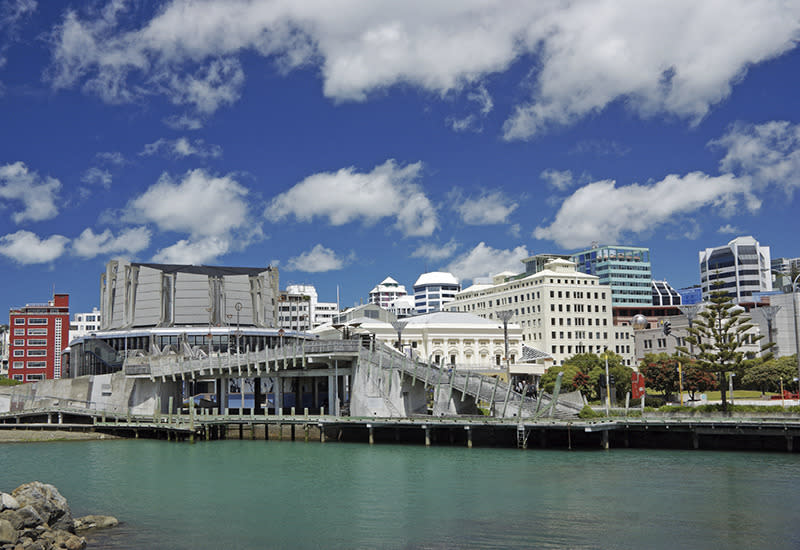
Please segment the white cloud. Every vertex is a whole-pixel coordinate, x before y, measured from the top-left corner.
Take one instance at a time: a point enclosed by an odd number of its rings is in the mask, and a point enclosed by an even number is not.
[[[755,183],[760,186],[775,185],[782,188],[790,195],[800,184],[800,124],[795,124],[785,121],[771,121],[760,125],[737,123],[721,138],[710,142],[711,147],[725,149],[726,153],[720,163],[720,169],[725,172],[752,177]]]
[[[521,272],[523,268],[521,260],[530,256],[526,247],[521,245],[513,249],[496,249],[489,246],[481,242],[470,251],[454,259],[445,269],[452,273],[462,281],[491,276],[504,271]]]
[[[238,99],[245,75],[238,58],[245,52],[255,52],[273,61],[281,73],[306,65],[319,65],[325,95],[337,101],[364,101],[372,93],[403,83],[442,95],[485,88],[492,77],[518,62],[534,80],[528,98],[515,107],[504,128],[506,139],[526,139],[555,125],[569,124],[616,101],[643,117],[667,113],[695,122],[730,94],[731,88],[754,65],[794,49],[798,38],[800,3],[768,0],[677,0],[659,3],[636,0],[593,0],[569,2],[531,2],[527,0],[467,0],[438,2],[378,0],[331,3],[323,0],[260,2],[241,0],[211,0],[204,2],[170,1],[140,28],[124,20],[124,3],[82,17],[70,10],[52,35],[53,55],[49,76],[55,88],[79,86],[112,102],[131,101],[150,93],[163,93],[176,104],[189,104],[206,114]],[[484,100],[480,110],[491,110],[491,103]]]
[[[21,202],[24,208],[13,213],[12,218],[17,225],[27,220],[34,221],[40,221],[53,218],[58,214],[57,201],[61,183],[57,179],[49,177],[42,178],[35,172],[31,172],[23,162],[17,162],[0,166],[0,199]]]
[[[9,258],[21,264],[34,264],[47,263],[55,260],[63,254],[69,239],[61,235],[53,235],[45,239],[40,239],[36,234],[23,230],[0,237],[0,254]]]
[[[450,257],[453,255],[460,245],[453,238],[448,242],[441,245],[433,243],[426,243],[421,245],[411,253],[411,257],[417,257],[426,259],[432,261],[441,261]]]
[[[209,237],[226,235],[235,230],[246,230],[251,223],[248,205],[248,190],[229,175],[220,177],[212,176],[200,168],[186,173],[180,181],[174,181],[168,174],[163,174],[156,183],[139,196],[131,200],[126,208],[124,220],[136,223],[149,222],[155,223],[161,231],[173,231],[186,233],[194,237]]]
[[[225,237],[211,236],[195,240],[189,239],[184,239],[179,241],[172,245],[159,250],[153,257],[154,262],[174,264],[180,264],[197,265],[213,263],[232,248],[232,244],[229,239]]]
[[[123,253],[136,254],[149,246],[151,235],[151,231],[144,227],[124,229],[116,238],[109,228],[97,235],[91,228],[85,229],[72,243],[73,254],[85,258],[93,258],[102,254],[112,254]]]
[[[112,175],[108,170],[104,170],[97,167],[91,167],[83,173],[81,180],[82,182],[92,185],[100,185],[106,189],[110,188],[112,181]]]
[[[0,3],[0,68],[3,68],[7,61],[5,54],[13,42],[18,41],[20,28],[23,20],[33,13],[37,7],[37,2],[34,0],[6,0]],[[2,95],[2,83],[0,83],[0,95]]]
[[[717,232],[723,234],[740,234],[743,232],[739,228],[730,224],[725,224],[718,228]]]
[[[203,127],[203,121],[199,118],[184,114],[182,115],[173,115],[165,118],[163,122],[169,127],[178,130],[197,130]]]
[[[627,235],[646,235],[662,225],[677,221],[681,215],[692,214],[703,208],[710,207],[716,209],[722,216],[730,216],[743,207],[752,212],[760,207],[760,200],[752,193],[750,180],[735,177],[729,174],[713,177],[700,172],[693,172],[684,176],[670,175],[655,183],[645,185],[635,184],[617,187],[614,181],[607,180],[590,183],[578,189],[562,203],[554,221],[549,226],[536,228],[533,234],[534,238],[551,240],[565,248],[575,248],[587,245],[593,241],[617,242]]]
[[[344,259],[338,256],[334,251],[318,243],[310,250],[288,260],[286,269],[294,271],[301,271],[314,273],[338,270],[344,268]]]
[[[550,169],[548,169],[541,172],[540,177],[543,180],[550,186],[558,190],[563,191],[573,186],[575,182],[571,170],[565,170],[561,171]]]
[[[209,157],[217,158],[221,156],[222,150],[220,146],[216,145],[206,145],[202,139],[189,140],[185,137],[180,137],[173,140],[162,138],[152,143],[145,144],[144,149],[138,154],[141,156],[152,156],[157,154],[161,154],[168,157],[179,158],[183,158],[191,156],[197,156],[202,158]]]
[[[125,164],[126,160],[124,156],[121,152],[100,152],[95,155],[101,161],[110,164],[120,166]]]
[[[506,223],[511,213],[518,208],[518,204],[507,197],[499,189],[484,194],[476,198],[470,198],[462,199],[458,190],[450,194],[450,199],[453,204],[453,209],[459,213],[463,222],[470,225],[486,225]]]
[[[437,228],[437,220],[435,208],[416,181],[423,167],[421,161],[401,168],[391,158],[368,173],[357,173],[353,167],[341,169],[334,173],[327,172],[311,175],[287,191],[273,198],[265,212],[266,218],[273,222],[279,222],[291,216],[302,222],[311,222],[316,217],[327,217],[330,224],[337,226],[360,220],[369,226],[384,218],[394,218],[396,228],[408,236],[428,236]]]

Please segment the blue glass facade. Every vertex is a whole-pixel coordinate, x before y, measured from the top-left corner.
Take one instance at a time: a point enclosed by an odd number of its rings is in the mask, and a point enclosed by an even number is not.
[[[620,306],[640,304],[649,306],[652,302],[651,284],[652,276],[649,248],[639,247],[617,246],[601,246],[573,254],[570,258],[576,265],[577,270],[592,275],[598,276],[600,284],[610,285],[612,294],[612,306]]]

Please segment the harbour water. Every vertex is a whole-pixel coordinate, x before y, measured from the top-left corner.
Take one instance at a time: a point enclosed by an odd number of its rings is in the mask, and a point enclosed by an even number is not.
[[[25,481],[38,480],[54,484],[69,501],[75,516],[94,513],[115,515],[123,522],[119,528],[92,536],[92,547],[125,549],[376,548],[799,548],[800,470],[796,454],[656,450],[566,451],[325,443],[245,441],[210,441],[192,445],[148,440],[107,441],[6,444],[0,446],[0,490],[9,491]]]

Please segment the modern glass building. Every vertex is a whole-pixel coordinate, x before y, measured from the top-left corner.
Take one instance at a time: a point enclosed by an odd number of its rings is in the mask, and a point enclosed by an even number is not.
[[[446,304],[454,300],[457,293],[461,291],[461,286],[457,278],[449,272],[430,272],[421,274],[413,286],[415,298],[415,308],[417,313],[421,314],[444,310]]]
[[[726,245],[699,251],[699,264],[703,299],[708,300],[711,292],[717,289],[723,290],[737,302],[751,301],[754,293],[772,290],[770,247],[760,246],[759,242],[751,236],[742,236],[732,240]]]
[[[575,263],[578,271],[598,277],[600,283],[611,287],[612,306],[623,306],[635,304],[652,305],[652,292],[651,285],[652,277],[649,248],[612,245],[594,247],[571,255],[570,260]]]

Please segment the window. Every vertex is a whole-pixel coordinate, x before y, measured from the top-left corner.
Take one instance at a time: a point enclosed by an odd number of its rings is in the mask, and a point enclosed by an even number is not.
[[[24,366],[24,362],[22,361],[14,361],[13,364],[13,368],[23,368]]]
[[[47,344],[47,340],[45,339],[28,339],[28,345],[31,346],[46,346]]]
[[[14,373],[13,378],[15,381],[20,381],[20,382],[24,381],[24,375],[20,374],[15,374]]]
[[[45,361],[28,361],[26,365],[28,369],[29,368],[46,368],[47,364]]]
[[[47,350],[45,349],[29,349],[26,354],[30,357],[35,357],[33,356],[39,357],[46,356],[47,354]]]
[[[27,321],[29,325],[47,325],[47,319],[45,318],[31,318]]]
[[[26,376],[27,381],[34,381],[43,380],[45,379],[45,375],[40,373],[41,374],[27,374],[27,378]]]
[[[13,341],[13,345],[16,346],[24,346],[25,344],[25,340],[23,339],[16,339]]]
[[[15,357],[23,357],[24,355],[24,350],[14,350],[13,355]]]
[[[14,323],[16,325],[24,325],[25,323],[25,319],[23,318],[17,317],[19,318],[15,318]]]
[[[14,335],[16,336],[20,336],[25,334],[25,329],[14,329]]]

